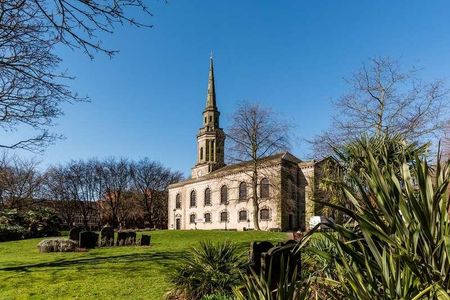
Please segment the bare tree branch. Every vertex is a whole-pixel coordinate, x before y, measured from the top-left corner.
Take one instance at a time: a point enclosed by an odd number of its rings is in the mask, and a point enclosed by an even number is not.
[[[346,80],[350,91],[335,102],[336,113],[332,119],[332,123],[329,129],[316,136],[311,142],[316,156],[325,156],[332,153],[332,146],[339,146],[364,134],[400,134],[412,142],[427,142],[441,135],[445,121],[449,118],[448,113],[448,90],[441,81],[425,83],[417,79],[417,69],[403,70],[398,62],[389,58],[370,58],[368,64],[364,64],[351,78]]]
[[[232,142],[227,146],[228,160],[235,162],[241,162],[248,161],[252,162],[252,168],[251,177],[253,194],[250,198],[252,199],[254,212],[254,229],[259,230],[259,222],[258,217],[260,200],[257,191],[258,189],[259,173],[260,168],[264,166],[264,158],[276,153],[289,149],[289,140],[290,126],[285,122],[279,120],[274,112],[257,104],[252,104],[243,102],[232,116],[232,123],[228,131],[227,138]]]

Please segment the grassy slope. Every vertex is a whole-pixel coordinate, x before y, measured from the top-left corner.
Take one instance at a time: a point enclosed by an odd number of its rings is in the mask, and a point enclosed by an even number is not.
[[[155,231],[150,233],[152,237],[152,247],[119,247],[95,249],[88,252],[68,253],[39,253],[36,246],[40,239],[34,239],[21,241],[0,243],[0,299],[26,299],[30,298],[43,299],[69,298],[90,299],[94,298],[101,299],[123,298],[132,299],[161,299],[170,287],[169,278],[172,268],[189,247],[196,245],[198,241],[207,239],[217,241],[228,239],[246,246],[253,240],[267,240],[278,241],[286,239],[286,233],[251,232],[197,231]]]

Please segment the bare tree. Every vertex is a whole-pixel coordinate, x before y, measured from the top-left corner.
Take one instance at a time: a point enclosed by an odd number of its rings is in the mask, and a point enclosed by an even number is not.
[[[108,159],[97,164],[97,175],[100,182],[100,188],[102,199],[107,204],[103,207],[108,210],[112,220],[112,226],[116,227],[122,222],[121,217],[124,213],[126,205],[126,197],[130,187],[130,171],[129,162],[124,159],[117,160],[115,159]]]
[[[0,2],[0,127],[6,132],[15,131],[23,127],[29,127],[36,131],[35,135],[25,138],[18,139],[10,143],[0,142],[0,148],[24,149],[38,152],[61,136],[48,131],[55,121],[62,113],[61,104],[87,100],[73,92],[64,84],[71,78],[66,74],[57,71],[61,60],[54,51],[56,45],[61,44],[74,48],[79,48],[92,58],[94,52],[102,52],[112,56],[116,51],[105,48],[96,36],[98,32],[113,33],[115,25],[126,23],[140,27],[145,25],[129,17],[129,10],[134,8],[142,11],[145,16],[150,14],[142,0],[99,0],[79,1],[57,0],[10,0]]]
[[[361,134],[400,134],[410,141],[423,142],[440,135],[445,121],[447,108],[448,91],[440,80],[426,83],[417,78],[417,69],[403,70],[398,62],[390,58],[371,58],[368,64],[363,64],[362,68],[353,74],[351,78],[346,80],[350,91],[334,103],[336,113],[333,117],[331,128],[311,140],[316,157],[328,155],[332,152],[332,147],[342,145],[361,136]]]
[[[97,214],[96,202],[99,198],[100,192],[99,182],[96,170],[97,165],[97,161],[93,160],[85,161],[79,160],[81,161],[71,161],[65,168],[65,184],[70,198],[66,200],[76,201],[78,205],[78,210],[82,218],[84,226],[88,228],[94,215]]]
[[[260,168],[264,166],[264,158],[289,148],[289,140],[290,126],[285,122],[281,121],[275,113],[271,109],[263,107],[257,104],[243,102],[232,116],[232,123],[228,131],[227,137],[230,142],[228,146],[228,150],[229,160],[239,163],[240,162],[249,161],[252,167],[249,175],[251,178],[252,194],[250,197],[253,203],[254,227],[256,230],[260,230],[258,217],[260,200],[258,193],[259,177]]]
[[[165,210],[158,206],[164,206],[164,197],[167,186],[172,183],[178,182],[183,176],[177,172],[172,172],[157,162],[151,161],[146,158],[131,164],[131,175],[134,189],[139,192],[141,199],[140,203],[145,212],[145,218],[148,224],[151,228],[155,226],[154,222],[155,218],[154,210],[156,205],[159,214]]]
[[[21,209],[28,208],[33,205],[42,200],[42,186],[44,179],[43,175],[38,171],[38,162],[31,160],[25,160],[15,156],[11,156],[4,154],[0,160],[0,208]]]
[[[65,167],[61,166],[53,166],[46,170],[45,175],[45,194],[47,199],[49,203],[55,210],[66,225],[70,227],[75,223],[77,215],[79,214],[79,203],[71,197],[70,190],[68,186],[67,173]]]
[[[450,119],[445,126],[444,129],[444,135],[442,139],[442,149],[443,157],[446,159],[450,160]]]

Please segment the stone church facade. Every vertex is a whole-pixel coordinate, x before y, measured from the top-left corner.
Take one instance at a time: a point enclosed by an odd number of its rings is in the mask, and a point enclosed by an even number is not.
[[[313,200],[323,196],[318,192],[318,184],[322,166],[325,161],[303,161],[288,152],[281,153],[264,158],[259,164],[258,177],[259,212],[255,216],[253,212],[251,176],[252,172],[250,162],[231,165],[225,165],[224,159],[225,143],[225,134],[220,125],[220,114],[216,101],[213,59],[211,57],[209,75],[206,106],[202,116],[203,125],[197,136],[197,162],[192,169],[191,178],[168,187],[168,228],[185,230],[194,229],[215,229],[238,230],[253,229],[254,218],[259,218],[259,225],[262,230],[303,230],[309,227],[309,221],[312,216],[320,214],[319,207],[315,205]]]

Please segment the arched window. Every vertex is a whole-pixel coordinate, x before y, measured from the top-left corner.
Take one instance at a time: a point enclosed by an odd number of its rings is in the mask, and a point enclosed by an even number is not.
[[[260,211],[260,220],[270,220],[270,210],[267,208],[262,208]]]
[[[239,210],[238,220],[241,222],[246,222],[248,220],[247,211],[248,210],[241,210],[240,212]]]
[[[244,201],[242,200],[247,200],[247,186],[246,182],[241,182],[239,186],[239,200]]]
[[[211,192],[209,188],[206,188],[204,192],[204,204],[205,206],[210,205],[211,205]]]
[[[181,196],[182,195],[178,194],[176,196],[176,201],[175,205],[176,209],[180,209],[181,207]]]
[[[203,160],[203,147],[200,147],[200,160]]]
[[[204,216],[204,222],[207,223],[211,223],[211,213],[205,213]]]
[[[221,188],[221,204],[227,204],[228,202],[228,189],[226,185],[223,185]]]
[[[263,198],[268,198],[269,196],[269,180],[267,178],[263,178],[260,183],[260,197]]]
[[[189,217],[190,223],[195,223],[196,217],[197,216],[193,213],[191,214],[190,215],[190,219]]]
[[[220,213],[220,222],[227,222],[228,220],[228,212],[226,211],[224,211]]]
[[[192,190],[190,194],[190,207],[195,207],[196,205],[196,195],[195,190]]]

